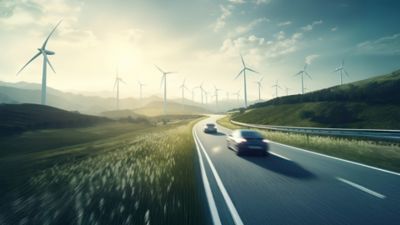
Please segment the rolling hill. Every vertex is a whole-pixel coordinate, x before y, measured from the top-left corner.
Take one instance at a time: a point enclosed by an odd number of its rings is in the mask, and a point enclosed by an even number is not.
[[[347,84],[324,89],[302,95],[295,95],[277,98],[264,102],[252,105],[245,112],[234,115],[234,120],[242,122],[274,125],[297,126],[324,127],[363,128],[392,129],[400,129],[400,69],[389,74]]]
[[[173,102],[168,102],[167,109],[167,114],[172,115],[185,115],[200,114],[204,114],[212,112],[208,110],[201,107]],[[133,111],[137,114],[151,117],[163,115],[163,102],[161,101],[155,101],[148,104],[143,107],[136,109]]]
[[[80,114],[76,112],[67,111],[48,106],[33,104],[0,104],[0,136],[16,134],[26,131],[41,129],[69,128],[72,127],[82,127],[110,121],[110,120],[103,117],[92,116]]]

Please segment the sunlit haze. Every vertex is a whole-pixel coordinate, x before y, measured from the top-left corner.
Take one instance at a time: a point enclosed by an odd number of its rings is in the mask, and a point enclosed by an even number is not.
[[[29,65],[20,75],[16,76],[16,72],[35,54],[48,34],[59,20],[63,20],[47,47],[57,53],[49,58],[57,73],[48,72],[48,86],[61,90],[85,93],[107,92],[111,96],[117,68],[121,77],[128,84],[121,84],[121,98],[139,96],[137,80],[145,83],[144,96],[161,95],[160,83],[161,75],[154,64],[167,71],[177,71],[168,77],[168,97],[181,96],[178,87],[185,77],[190,89],[204,82],[206,91],[213,91],[215,85],[224,91],[220,93],[225,97],[227,92],[232,93],[243,89],[242,79],[234,79],[241,69],[240,52],[250,67],[261,74],[248,74],[248,94],[251,101],[258,97],[255,81],[264,76],[262,98],[269,99],[276,93],[271,86],[278,80],[283,89],[278,91],[280,96],[286,94],[284,88],[289,88],[289,94],[300,93],[301,89],[300,78],[293,76],[307,63],[311,79],[304,79],[307,90],[315,90],[339,84],[339,76],[332,71],[343,61],[350,76],[343,79],[345,83],[389,72],[398,68],[400,58],[399,1],[394,1],[347,1],[320,1],[314,0],[300,1],[278,0],[206,0],[180,1],[148,0],[144,1],[106,0],[87,1],[81,0],[2,0],[0,4],[0,40],[2,52],[0,56],[0,81],[41,83],[42,58]]]

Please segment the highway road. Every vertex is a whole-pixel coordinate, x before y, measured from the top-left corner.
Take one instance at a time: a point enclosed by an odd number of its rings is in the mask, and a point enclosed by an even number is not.
[[[206,134],[201,130],[206,122],[215,122],[218,116],[212,116],[195,125],[193,129],[193,135],[196,142],[203,182],[212,219],[215,224],[276,225],[274,224],[291,225],[300,224],[304,225],[347,224],[400,224],[400,174],[366,166],[276,143],[270,143],[271,156],[265,157],[239,157],[231,150],[226,147],[226,136],[231,130],[218,126],[220,133],[216,134]]]

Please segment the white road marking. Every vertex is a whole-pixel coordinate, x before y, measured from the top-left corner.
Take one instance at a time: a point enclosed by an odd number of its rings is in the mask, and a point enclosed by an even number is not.
[[[280,143],[272,141],[269,140],[269,142],[279,145],[302,151],[312,154],[313,154],[329,158],[345,162],[356,165],[372,169],[387,173],[395,175],[400,176],[400,173],[383,169],[377,167],[371,166],[364,164],[348,160],[335,157],[323,154],[296,147]],[[231,129],[224,127],[221,124],[220,126],[226,129],[227,130],[231,131]]]
[[[294,149],[317,155],[333,159],[349,163],[361,166],[372,169],[377,170],[383,172],[389,173],[395,175],[400,176],[400,173],[395,172],[379,168],[352,161],[331,156],[320,153],[315,152],[300,148],[284,144],[272,141],[268,141],[270,142],[279,145]]]
[[[371,190],[360,185],[352,182],[340,177],[336,177],[336,179],[351,186],[360,190],[367,193],[379,198],[383,199],[387,197],[386,196],[379,193]]]
[[[269,153],[278,157],[285,159],[289,161],[290,161],[292,160],[288,158],[277,153],[273,152],[270,151]]]
[[[207,153],[198,136],[196,132],[197,131],[194,131],[194,135],[198,142],[200,146],[202,151],[205,156],[213,174],[223,197],[228,208],[231,214],[233,220],[236,225],[243,225],[243,223],[226,189],[222,182],[222,181],[211,160]]]
[[[206,171],[205,170],[203,159],[201,155],[200,148],[196,139],[195,138],[195,142],[199,160],[201,171],[201,175],[204,186],[205,191],[210,210],[211,215],[213,222],[214,225],[222,225],[219,215],[214,198],[211,189],[207,175]],[[192,131],[194,137],[194,127]]]

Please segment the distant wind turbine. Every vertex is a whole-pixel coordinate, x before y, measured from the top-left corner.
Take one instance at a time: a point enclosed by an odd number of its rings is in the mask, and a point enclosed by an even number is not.
[[[307,68],[307,64],[305,64],[304,67],[304,69],[299,71],[299,72],[294,75],[295,76],[296,76],[300,75],[301,77],[301,81],[302,87],[301,92],[302,90],[302,94],[304,94],[304,75],[307,75],[311,80],[311,77],[306,70]]]
[[[214,95],[216,99],[216,104],[218,107],[218,92],[221,91],[222,91],[222,89],[218,89],[215,85],[214,87],[214,91],[215,91]]]
[[[240,94],[240,90],[238,91],[233,93],[233,95],[237,97],[237,102],[239,102]]]
[[[264,78],[263,76],[261,79],[255,82],[258,88],[258,100],[261,101],[261,94],[262,82]]]
[[[181,89],[182,99],[182,103],[184,103],[185,95],[185,90],[186,90],[190,91],[189,90],[185,84],[186,80],[185,78],[182,83],[179,87]]]
[[[144,85],[145,87],[145,84],[140,82],[139,80],[138,82],[140,93],[140,100],[144,99],[143,98],[142,93],[142,89]]]
[[[200,84],[202,85],[197,86],[196,89],[200,89],[201,97],[201,104],[205,104],[204,103],[203,95],[205,91],[203,87],[203,83]]]
[[[290,95],[289,94],[289,92],[290,88],[286,87],[285,86],[286,96]]]
[[[278,83],[278,81],[277,79],[275,85],[271,86],[274,88],[275,88],[275,94],[276,92],[275,96],[277,99],[278,95],[278,88],[281,89],[281,88]]]
[[[119,109],[119,86],[120,82],[127,84],[126,83],[126,82],[122,80],[123,79],[119,77],[118,71],[118,69],[116,73],[116,77],[115,79],[113,91],[115,91],[115,87],[117,90],[116,101],[116,105],[118,111]]]
[[[349,75],[347,71],[345,70],[344,65],[344,60],[342,60],[341,65],[333,71],[336,72],[340,75],[340,85],[344,84],[343,83],[343,73],[347,76],[349,77]]]
[[[54,52],[46,49],[46,44],[47,46],[48,41],[59,25],[62,21],[63,20],[60,20],[50,33],[42,45],[38,50],[39,52],[32,57],[17,73],[17,75],[29,64],[42,54],[43,56],[42,79],[41,98],[41,103],[42,105],[46,105],[46,98],[47,78],[47,63],[55,74],[55,71],[53,67],[48,58],[48,55],[53,55],[56,53]]]
[[[167,76],[168,74],[177,73],[175,72],[166,72],[161,69],[161,68],[156,65],[155,66],[162,74],[160,86],[162,86],[164,83],[164,94],[163,109],[164,115],[166,115],[167,109]]]
[[[242,55],[240,55],[241,57],[241,59],[243,67],[242,69],[235,78],[236,79],[242,74],[243,74],[244,90],[244,98],[245,108],[247,108],[247,93],[246,76],[246,71],[250,71],[255,73],[259,73],[258,72],[246,66],[245,62]]]

